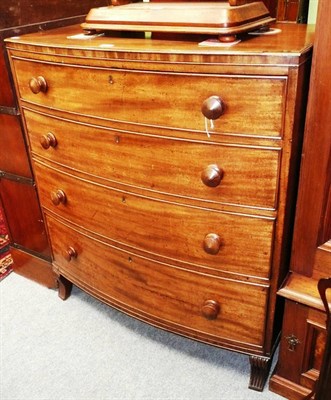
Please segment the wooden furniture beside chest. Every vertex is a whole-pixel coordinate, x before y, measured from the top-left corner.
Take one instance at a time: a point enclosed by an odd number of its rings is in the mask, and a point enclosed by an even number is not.
[[[323,400],[326,396],[330,397],[331,391],[331,307],[328,301],[327,294],[331,289],[331,278],[321,278],[318,283],[318,289],[323,303],[325,308],[326,316],[326,341],[320,370],[318,380],[314,388],[315,400]]]
[[[79,26],[8,39],[7,45],[23,116],[41,203],[51,243],[54,269],[59,277],[61,298],[67,298],[72,282],[105,302],[137,318],[167,330],[217,346],[249,354],[252,368],[250,387],[262,391],[279,334],[281,314],[276,294],[287,272],[291,230],[310,64],[312,35],[305,26],[283,24],[279,34],[253,36],[232,47],[200,47],[195,37],[179,41],[101,36],[82,38]]]
[[[331,79],[329,59],[331,55],[331,35],[325,32],[331,21],[331,2],[320,0],[316,26],[316,31],[306,125],[296,214],[291,262],[291,273],[286,283],[279,293],[286,299],[284,322],[278,366],[270,384],[272,390],[290,399],[302,399],[310,393],[318,377],[324,351],[326,334],[325,329],[326,318],[325,311],[317,289],[318,280],[331,277],[331,137],[330,133],[331,125],[330,105]],[[330,390],[322,399],[330,399]],[[331,307],[331,295],[329,301]]]

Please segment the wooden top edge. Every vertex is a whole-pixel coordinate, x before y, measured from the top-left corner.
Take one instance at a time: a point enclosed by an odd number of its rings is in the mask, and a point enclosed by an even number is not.
[[[262,26],[269,25],[276,20],[267,16],[265,18],[249,21],[247,23],[237,24],[211,24],[207,25],[201,24],[194,24],[182,23],[170,24],[164,23],[159,25],[155,22],[149,22],[139,23],[133,22],[125,23],[117,22],[111,23],[94,21],[86,22],[81,25],[84,30],[89,30],[106,31],[110,30],[135,31],[144,31],[159,32],[178,33],[205,34],[211,35],[232,34],[237,34],[258,29]]]
[[[133,37],[121,37],[118,32],[109,32],[105,35],[86,36],[79,25],[72,26],[34,33],[6,39],[7,49],[32,51],[62,55],[66,51],[70,51],[71,56],[83,51],[93,51],[96,57],[98,51],[105,53],[136,53],[186,55],[212,55],[223,57],[240,58],[244,56],[257,56],[256,60],[249,60],[254,64],[268,65],[273,62],[265,59],[269,57],[277,57],[284,60],[283,63],[287,65],[298,65],[306,55],[310,56],[314,34],[314,26],[310,26],[295,24],[287,24],[277,23],[271,27],[281,32],[270,35],[254,35],[246,34],[239,43],[233,46],[199,46],[201,38],[193,36],[187,40],[181,37],[177,40],[148,39]]]
[[[109,24],[114,25],[118,24],[135,25],[185,26],[198,27],[216,27],[223,28],[233,26],[238,26],[249,21],[268,17],[270,15],[268,10],[262,1],[259,1],[240,6],[234,7],[230,6],[228,2],[190,2],[189,6],[184,2],[133,3],[117,6],[112,6],[92,8],[86,17],[86,23],[101,23],[105,25]]]
[[[291,272],[288,276],[283,287],[278,291],[279,295],[285,298],[299,303],[325,312],[325,309],[319,294],[317,284],[318,286],[318,280],[308,277],[302,275],[297,273]],[[328,302],[331,309],[331,293],[327,293]]]

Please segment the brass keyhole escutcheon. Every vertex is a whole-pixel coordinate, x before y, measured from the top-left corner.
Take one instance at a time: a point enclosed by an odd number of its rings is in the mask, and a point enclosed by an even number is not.
[[[297,337],[293,334],[290,334],[292,335],[286,337],[286,338],[288,345],[288,350],[293,352],[294,351],[296,350],[297,345],[299,345],[301,343]]]

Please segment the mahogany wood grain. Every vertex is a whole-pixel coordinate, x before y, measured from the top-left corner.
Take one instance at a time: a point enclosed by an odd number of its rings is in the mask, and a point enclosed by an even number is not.
[[[0,170],[12,174],[23,177],[32,179],[32,173],[30,163],[28,157],[22,157],[26,151],[26,146],[19,117],[14,115],[2,114],[0,112],[0,124],[1,128],[0,143],[1,150],[0,165]]]
[[[61,118],[52,118],[25,109],[24,113],[32,151],[34,155],[58,164],[65,165],[76,170],[116,182],[125,182],[131,186],[144,188],[150,192],[168,193],[169,195],[200,199],[215,206],[228,203],[246,206],[254,206],[274,209],[276,205],[281,152],[281,148],[265,146],[256,147],[231,144],[218,145],[213,142],[209,144],[206,140],[196,139],[193,133],[190,139],[160,137],[161,134],[150,136],[132,131],[121,131],[105,129],[95,126],[78,124]],[[55,135],[58,146],[46,150],[39,144],[44,135]],[[213,162],[223,172],[209,172]],[[80,140],[79,145],[72,146],[78,136]],[[88,161],[85,154],[89,154]]]
[[[92,6],[103,6],[107,4],[107,1],[103,0],[81,0],[78,2],[69,2],[54,0],[49,0],[45,2],[42,0],[20,0],[20,2],[14,3],[4,0],[0,4],[0,29],[32,24],[47,20],[51,20],[62,19],[76,15],[83,15],[87,13]]]
[[[7,48],[11,49],[12,56],[19,55],[32,58],[26,52],[20,53],[18,49],[27,49],[34,52],[33,59],[56,60],[56,55],[66,55],[67,62],[74,61],[76,65],[102,65],[102,61],[112,60],[116,66],[116,61],[120,61],[119,65],[124,65],[124,61],[128,60],[135,61],[130,68],[143,70],[152,67],[154,63],[165,67],[170,63],[171,67],[170,71],[200,71],[211,64],[214,72],[221,71],[243,73],[242,67],[244,63],[246,72],[252,71],[250,65],[254,66],[255,72],[262,63],[264,75],[268,74],[266,66],[270,66],[270,75],[275,71],[282,71],[281,76],[288,69],[283,66],[295,65],[312,57],[310,51],[315,31],[314,27],[301,24],[295,24],[277,23],[272,27],[281,29],[282,35],[264,35],[250,37],[234,46],[223,48],[199,46],[198,42],[190,37],[182,40],[149,40],[132,37],[105,36],[87,37],[76,41],[75,36],[82,33],[80,25],[60,28],[50,31],[27,34],[15,39],[7,39]],[[77,54],[85,54],[78,49],[87,48],[89,57],[80,60],[73,56],[75,52],[68,51],[68,48],[76,50]],[[212,57],[215,64],[208,62],[208,57]],[[169,54],[169,43],[174,53]],[[184,57],[186,62],[183,66],[180,62]],[[51,48],[54,59],[47,49]],[[240,68],[235,65],[234,61],[240,64]],[[232,64],[227,66],[222,63]]]
[[[276,14],[278,4],[278,0],[263,0],[264,5],[265,4],[269,11],[271,16],[275,18]],[[149,1],[158,2],[158,1],[165,2],[173,2],[177,0],[151,0]],[[195,1],[197,0],[185,0],[185,2]],[[209,0],[201,0],[204,1],[211,1]],[[253,1],[257,1],[255,0],[250,0]],[[234,0],[232,1],[236,1],[238,0]]]
[[[52,271],[50,261],[45,261],[43,257],[50,254],[50,249],[46,250],[47,242],[45,235],[45,229],[42,225],[42,220],[38,197],[36,195],[29,159],[24,141],[24,134],[20,124],[20,118],[15,91],[11,76],[3,39],[9,37],[56,27],[80,22],[83,14],[88,12],[91,6],[105,5],[105,1],[95,0],[70,1],[58,0],[52,0],[45,2],[38,0],[23,0],[15,3],[9,0],[1,0],[0,5],[0,130],[0,171],[1,175],[0,194],[5,204],[7,220],[11,236],[12,253],[14,260],[15,272],[44,285],[50,287],[55,287],[54,275]],[[42,253],[38,254],[39,249],[42,249]]]
[[[1,198],[7,219],[10,223],[9,225],[11,240],[15,245],[19,247],[41,255],[44,257],[50,257],[50,252],[44,224],[35,187],[29,184],[19,183],[14,180],[0,179]],[[29,230],[23,228],[28,226]],[[15,204],[15,209],[11,206]]]
[[[284,322],[297,318],[297,308],[306,309],[308,313],[324,309],[317,291],[317,283],[320,278],[328,278],[331,274],[331,198],[330,194],[331,174],[331,138],[330,133],[331,119],[329,111],[330,107],[331,76],[329,65],[329,58],[331,54],[331,34],[328,28],[331,20],[331,5],[329,1],[321,0],[319,4],[316,25],[316,36],[312,66],[303,152],[302,158],[297,207],[295,222],[291,261],[291,268],[292,272],[284,286],[279,293],[287,299],[286,304],[292,301],[298,302],[296,308],[285,308]],[[311,380],[302,378],[298,370],[301,360],[293,358],[293,354],[281,352],[279,365],[270,382],[271,389],[277,393],[284,395],[290,399],[303,398],[302,394],[311,395],[312,388]],[[323,393],[319,394],[320,398],[329,398],[330,390],[327,385],[331,381],[330,368],[322,378]],[[301,357],[305,359],[314,359],[314,346],[307,346],[301,350]],[[286,366],[294,363],[294,370],[298,373],[292,373]],[[321,362],[316,365],[315,381]],[[280,345],[283,346],[284,337]]]
[[[307,306],[313,308],[323,311],[324,307],[320,298],[318,291],[318,280],[307,277],[297,273],[293,272],[289,274],[283,287],[279,290],[279,294],[283,297]],[[329,301],[331,306],[331,295],[329,295]]]
[[[78,179],[64,170],[54,170],[36,160],[35,169],[40,199],[44,208],[90,230],[111,239],[118,245],[124,243],[132,249],[139,249],[169,260],[177,261],[188,268],[199,266],[209,269],[221,270],[231,274],[241,274],[263,278],[269,278],[274,223],[272,219],[247,215],[231,214],[190,206],[190,204],[158,200],[157,198],[137,195],[131,192],[114,189],[110,186],[92,183],[85,175]],[[210,233],[216,233],[220,236],[222,245],[217,255],[207,254],[204,249],[205,236]],[[53,205],[51,193],[59,189],[65,193],[66,204]]]
[[[272,17],[276,17],[277,13],[277,10],[282,0],[263,0],[264,3],[268,9]]]
[[[234,134],[240,134],[280,137],[283,131],[282,120],[284,105],[284,93],[287,83],[285,77],[259,77],[241,76],[227,77],[220,75],[206,76],[195,74],[185,74],[126,70],[93,68],[89,69],[62,64],[32,63],[24,60],[16,59],[14,65],[21,99],[28,102],[80,114],[94,115],[101,118],[120,120],[138,124],[145,124],[155,126],[165,126],[180,129],[206,131],[206,123],[204,115],[200,110],[205,100],[214,95],[219,95],[223,100],[225,109],[224,114],[214,122],[214,128],[208,128],[213,134],[228,132]],[[43,75],[50,90],[45,93],[33,94],[27,84],[34,75]],[[75,91],[67,91],[68,80]],[[249,98],[243,97],[242,93],[250,93]],[[245,119],[246,125],[241,124]],[[181,86],[181,91],[176,90]],[[267,121],[264,115],[268,115]]]
[[[37,255],[33,255],[29,252],[24,251],[24,249],[17,248],[11,246],[10,251],[14,261],[13,268],[14,272],[38,283],[49,288],[53,289],[57,288],[57,277],[54,271],[53,272],[52,264],[50,259],[44,259]]]
[[[233,3],[240,0],[230,0],[232,4],[228,2],[198,2],[190,3],[189,8],[186,2],[168,2],[155,4],[152,2],[137,2],[133,4],[125,4],[119,7],[112,7],[92,8],[86,17],[85,21],[82,25],[83,29],[90,32],[101,31],[149,31],[153,32],[206,34],[218,35],[227,37],[259,29],[261,27],[265,27],[276,20],[271,18],[267,9],[262,1],[240,1],[240,7],[235,7]]]
[[[228,0],[229,5],[232,6],[239,6],[251,3],[257,0]]]
[[[311,84],[309,95],[304,145],[302,159],[302,166],[300,176],[300,189],[298,197],[291,265],[292,270],[310,277],[313,273],[316,251],[319,246],[331,239],[331,234],[329,224],[331,212],[331,198],[330,194],[331,176],[330,172],[331,160],[331,137],[330,133],[331,119],[330,110],[331,74],[328,61],[331,51],[331,32],[325,27],[331,19],[331,2],[321,0],[318,12],[312,69]]]
[[[286,1],[280,1],[278,2],[277,15],[277,20],[280,21],[291,21],[296,22],[298,18],[299,8],[299,4],[300,0],[290,0]]]
[[[59,277],[62,298],[68,295],[64,281],[73,282],[97,297],[143,320],[177,333],[221,346],[251,354],[251,388],[262,391],[277,341],[281,308],[275,296],[287,272],[304,112],[306,87],[311,51],[311,32],[305,28],[284,24],[279,34],[249,38],[230,48],[205,48],[190,38],[175,41],[104,36],[78,41],[71,37],[82,32],[75,27],[8,40],[8,49],[26,125],[41,202],[49,220],[49,234],[54,255],[54,268]],[[200,106],[211,96],[219,96],[224,102],[224,113],[214,121],[206,120]],[[217,165],[223,176],[217,186],[210,187],[201,180],[201,172],[210,165]],[[48,90],[44,93],[33,94],[28,85],[30,78],[40,76],[46,79]],[[41,147],[40,138],[50,132],[56,137],[57,146]],[[60,189],[65,195],[66,203],[54,205],[49,194]],[[232,332],[234,320],[245,326],[245,331]],[[70,247],[78,255],[66,261]]]
[[[322,363],[319,369],[320,373],[316,390],[315,400],[323,400],[326,395],[330,394],[331,386],[330,378],[331,376],[331,316],[330,318],[331,308],[328,303],[326,293],[331,290],[331,278],[325,278],[319,280],[318,287],[321,298],[325,307],[327,318],[326,323],[327,335],[324,354]]]
[[[316,249],[316,252],[314,260],[313,279],[321,279],[327,277],[331,275],[331,240],[328,240],[328,241],[324,243]]]
[[[0,77],[0,85],[1,89],[0,94],[0,105],[4,107],[10,107],[14,108],[16,106],[16,102],[14,96],[14,89],[11,84],[10,77],[10,73],[7,68],[5,53],[6,52],[5,47],[3,40],[6,36],[2,34],[0,29],[0,72],[1,70]]]
[[[48,225],[50,231],[55,267],[65,277],[79,286],[82,286],[94,295],[110,304],[138,317],[149,320],[158,325],[159,321],[166,321],[175,328],[189,331],[194,329],[196,337],[204,341],[211,341],[220,345],[227,340],[231,342],[239,341],[257,352],[263,345],[263,319],[261,315],[266,305],[267,294],[268,290],[265,286],[254,285],[214,278],[204,274],[197,274],[193,272],[175,268],[167,264],[155,264],[154,260],[138,256],[134,253],[122,252],[100,241],[93,240],[90,235],[86,236],[58,222],[54,219],[47,217]],[[213,300],[221,306],[218,316],[212,320],[206,319],[202,314],[201,309],[204,305],[206,300]],[[77,250],[77,257],[69,262],[64,258],[63,252],[69,244]],[[125,282],[125,290],[120,286],[115,282]],[[98,273],[95,273],[94,265],[98,265]],[[238,297],[242,300],[238,311]],[[248,314],[251,318],[244,318]]]
[[[326,336],[325,327],[325,315],[323,311],[318,311],[295,301],[286,300],[285,315],[282,332],[279,357],[277,368],[277,374],[273,376],[270,382],[270,389],[275,392],[291,400],[301,400],[306,398],[312,391],[316,383],[323,356]]]

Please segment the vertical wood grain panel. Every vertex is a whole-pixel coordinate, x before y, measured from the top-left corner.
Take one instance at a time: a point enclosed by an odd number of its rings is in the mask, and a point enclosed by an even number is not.
[[[330,204],[331,164],[331,136],[330,132],[331,126],[331,71],[330,67],[331,45],[331,30],[326,27],[331,19],[331,3],[327,1],[322,1],[318,11],[316,34],[316,39],[314,47],[313,60],[305,133],[299,189],[292,255],[291,268],[295,271],[310,276],[312,275],[315,256],[317,247],[329,239],[330,231],[327,227],[331,210]]]

